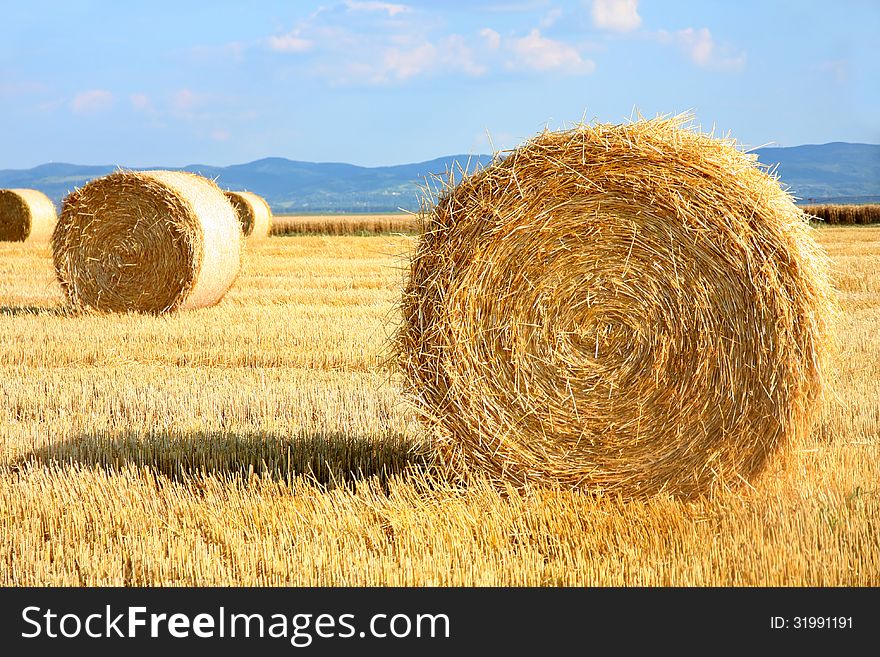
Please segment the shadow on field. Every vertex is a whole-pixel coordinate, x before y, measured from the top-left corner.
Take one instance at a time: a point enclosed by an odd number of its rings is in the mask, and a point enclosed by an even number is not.
[[[68,307],[64,306],[47,307],[39,306],[0,306],[0,316],[11,316],[13,317],[31,315],[36,316],[68,316],[72,314],[72,310]]]
[[[208,475],[245,480],[255,475],[280,480],[289,480],[297,476],[305,476],[323,485],[335,486],[377,476],[383,485],[390,475],[428,468],[430,460],[426,449],[400,433],[368,438],[337,432],[278,435],[269,433],[201,432],[132,432],[91,432],[33,451],[18,462],[18,467],[37,464],[74,464],[119,469],[129,466],[151,469],[174,480],[183,480]]]

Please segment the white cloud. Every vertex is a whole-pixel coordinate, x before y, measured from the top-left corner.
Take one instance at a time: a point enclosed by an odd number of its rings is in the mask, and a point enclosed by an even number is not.
[[[708,28],[702,28],[698,30],[691,28],[687,28],[677,32],[676,35],[678,41],[684,48],[693,62],[701,66],[707,66],[711,61],[714,48],[714,41]]]
[[[361,0],[351,0],[322,7],[294,25],[288,33],[264,39],[263,46],[273,51],[305,53],[285,75],[311,75],[335,86],[407,83],[418,78],[461,75],[473,77],[483,76],[494,70],[552,72],[573,75],[593,73],[596,64],[584,55],[588,46],[585,42],[572,43],[543,36],[541,27],[558,23],[564,13],[553,3],[541,2],[541,17],[531,32],[517,36],[504,36],[490,26],[479,27],[472,33],[450,33],[433,13],[413,10],[409,5]]]
[[[138,110],[147,110],[151,108],[152,104],[149,97],[145,94],[141,93],[134,93],[129,96],[129,100],[132,106],[133,107]]]
[[[219,129],[212,130],[210,134],[211,139],[215,141],[227,141],[231,138],[231,134],[229,130],[224,128],[217,128]]]
[[[641,24],[642,20],[638,12],[638,0],[593,0],[592,7],[592,16],[594,25],[600,29],[622,32],[636,30]]]
[[[480,30],[479,34],[485,40],[487,47],[491,50],[496,50],[500,47],[501,39],[500,34],[496,31],[487,27]]]
[[[484,74],[488,71],[486,66],[477,62],[473,50],[468,46],[464,37],[460,35],[454,34],[440,41],[439,46],[442,52],[439,59],[441,66],[449,66],[454,70],[458,70],[472,76],[479,76]]]
[[[94,114],[109,110],[115,103],[115,97],[111,92],[104,90],[96,89],[77,93],[73,98],[70,104],[71,109],[74,113],[83,115]]]
[[[363,47],[365,42],[380,38],[391,30],[399,29],[400,21],[388,21],[382,16],[375,14],[385,14],[391,18],[413,11],[407,5],[365,0],[346,0],[345,2],[319,7],[307,17],[297,22],[288,33],[268,37],[264,42],[270,50],[281,53],[299,53],[323,51],[351,51],[359,47]],[[381,49],[373,47],[373,53],[377,53]]]
[[[351,0],[320,8],[294,25],[288,34],[263,39],[264,46],[273,51],[307,53],[300,61],[300,68],[296,73],[315,76],[332,85],[378,85],[406,82],[418,77],[461,74],[478,77],[488,71],[492,52],[500,47],[501,35],[487,27],[478,34],[437,33],[440,26],[429,14],[413,11],[408,5],[380,2]],[[403,13],[412,13],[407,19],[400,18]]]
[[[513,61],[508,62],[508,67],[512,69],[527,69],[544,72],[554,71],[567,74],[578,75],[592,73],[595,69],[595,64],[592,60],[584,59],[576,48],[563,42],[543,37],[538,29],[534,29],[526,36],[512,41],[509,46],[515,57]]]
[[[276,52],[293,53],[305,52],[313,48],[314,42],[308,39],[303,38],[297,34],[297,29],[296,31],[283,35],[269,37],[267,41],[270,49]]]
[[[178,114],[187,115],[191,113],[195,107],[198,101],[198,97],[196,93],[187,88],[182,88],[173,94],[171,101],[171,109]]]
[[[435,64],[437,55],[437,48],[432,44],[427,42],[408,50],[403,50],[392,48],[385,51],[383,59],[383,71],[379,75],[379,79],[384,78],[386,73],[399,80],[405,80],[413,77],[423,72]]]
[[[367,81],[374,83],[385,83],[389,81],[404,81],[422,75],[445,73],[453,71],[461,72],[471,76],[482,76],[487,70],[486,66],[477,63],[472,50],[461,35],[453,34],[437,42],[424,41],[414,46],[407,48],[392,47],[385,50],[381,62],[373,67],[361,63],[349,71],[367,75]]]
[[[391,17],[411,11],[411,8],[405,5],[382,2],[369,0],[365,1],[351,0],[346,0],[344,4],[349,10],[356,11],[381,12],[385,12]]]
[[[559,19],[562,15],[562,9],[558,7],[553,7],[541,20],[539,26],[542,29],[546,29],[553,26]]]
[[[658,31],[657,36],[661,43],[674,44],[684,51],[691,61],[699,67],[716,71],[737,72],[744,70],[746,63],[746,55],[744,51],[732,55],[728,49],[718,47],[709,29],[704,27],[697,29],[689,27],[672,33],[662,30]]]

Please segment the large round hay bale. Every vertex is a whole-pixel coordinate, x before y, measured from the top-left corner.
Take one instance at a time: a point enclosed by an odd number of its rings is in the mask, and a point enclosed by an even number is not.
[[[0,189],[0,241],[24,241],[45,242],[50,239],[57,220],[56,210],[54,205],[48,197],[40,191],[32,189]]]
[[[641,497],[662,491],[687,496],[754,478],[773,454],[810,430],[822,390],[832,305],[825,260],[802,213],[774,178],[731,141],[714,139],[686,127],[682,117],[611,125],[593,125],[542,134],[441,194],[425,217],[425,229],[413,258],[402,305],[403,323],[398,339],[406,389],[449,463],[516,485],[541,483]]]
[[[91,182],[65,197],[60,219],[51,238],[56,275],[67,298],[74,305],[101,311],[134,311],[158,313],[180,308],[196,308],[214,305],[221,299],[236,278],[240,264],[240,229],[236,215],[220,189],[211,181],[191,173],[164,171],[119,171]]]
[[[270,207],[263,197],[251,192],[241,191],[225,191],[225,195],[236,211],[241,227],[242,234],[246,237],[253,239],[265,238],[269,235],[272,224],[272,215]]]

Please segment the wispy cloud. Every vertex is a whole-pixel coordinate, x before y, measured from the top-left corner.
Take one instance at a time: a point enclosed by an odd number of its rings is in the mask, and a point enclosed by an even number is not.
[[[544,15],[539,24],[539,29],[547,29],[556,24],[563,14],[562,9],[558,7],[553,7]]]
[[[289,53],[296,53],[305,52],[312,49],[315,43],[312,40],[303,38],[295,31],[284,35],[276,36],[271,36],[266,40],[270,49],[276,52]]]
[[[99,89],[94,89],[76,93],[70,103],[70,108],[75,114],[86,115],[90,115],[100,113],[111,109],[115,104],[115,96],[110,91]]]
[[[731,72],[742,72],[745,68],[747,59],[745,51],[733,53],[729,47],[718,47],[709,29],[704,27],[697,29],[689,27],[675,32],[663,30],[657,31],[657,37],[661,43],[675,45],[683,51],[693,63],[702,68],[718,71]]]
[[[592,0],[592,17],[594,25],[600,29],[619,32],[628,32],[636,29],[642,24],[642,19],[638,12],[638,0]]]
[[[351,0],[322,7],[296,23],[288,33],[271,37],[262,42],[269,50],[280,54],[299,53],[304,55],[293,61],[299,72],[320,78],[335,86],[404,84],[423,77],[459,76],[478,77],[488,75],[495,71],[505,71],[509,74],[550,72],[566,75],[584,75],[594,71],[595,63],[582,54],[582,44],[549,37],[542,32],[558,22],[563,14],[559,7],[543,2],[536,4],[543,11],[531,19],[536,26],[529,31],[503,34],[489,25],[470,33],[449,32],[443,29],[447,24],[430,11],[412,9],[409,5]]]
[[[171,100],[171,106],[174,111],[180,114],[186,114],[191,112],[195,107],[198,100],[197,94],[188,88],[182,88],[174,93]]]
[[[129,96],[129,101],[133,108],[137,110],[148,110],[152,108],[152,103],[149,97],[143,93],[134,93]]]
[[[252,122],[260,116],[260,112],[249,103],[249,99],[221,91],[183,87],[164,95],[161,101],[156,103],[156,115],[179,122],[202,123],[209,127],[220,126],[224,129],[239,122]]]
[[[368,10],[360,5],[370,3],[355,3],[355,7],[349,6],[353,3],[338,3],[333,5],[321,6],[306,17],[296,22],[290,31],[283,34],[270,36],[262,42],[269,50],[279,53],[295,53],[317,52],[354,47],[363,38],[358,29],[365,20],[370,21],[376,9]],[[370,24],[368,33],[378,30],[378,26]],[[356,13],[363,13],[358,19]]]
[[[535,28],[525,37],[513,39],[508,46],[515,57],[507,63],[509,69],[524,69],[542,72],[554,72],[572,75],[582,75],[592,73],[595,69],[595,64],[592,60],[583,58],[578,50],[573,46],[563,42],[542,36],[539,29]]]
[[[277,53],[307,53],[301,64],[312,75],[323,78],[331,85],[379,85],[401,83],[423,76],[462,74],[469,76],[483,75],[488,69],[480,56],[482,51],[490,49],[483,38],[473,35],[469,37],[457,33],[437,34],[436,21],[424,12],[416,12],[406,4],[358,0],[347,1],[322,7],[294,25],[287,34],[270,37],[265,42],[269,49]],[[500,35],[495,33],[496,41],[500,41]]]
[[[368,1],[345,0],[344,5],[351,10],[356,11],[379,12],[384,12],[393,17],[397,15],[411,11],[410,7],[406,5],[367,0]]]
[[[351,64],[343,71],[337,81],[341,83],[349,83],[357,81],[363,84],[386,84],[394,82],[403,82],[419,76],[446,74],[454,72],[463,73],[469,76],[479,76],[487,73],[487,67],[476,60],[473,50],[462,35],[452,34],[436,42],[426,40],[410,45],[392,46],[383,50],[379,59],[371,61],[363,60]]]
[[[437,59],[438,50],[432,43],[426,42],[412,48],[405,50],[395,48],[387,49],[384,53],[380,70],[374,74],[375,81],[384,81],[388,75],[400,80],[406,80],[424,72],[433,66]]]
[[[485,41],[487,47],[491,50],[496,50],[500,47],[501,39],[500,34],[496,31],[488,27],[480,30],[479,34]]]

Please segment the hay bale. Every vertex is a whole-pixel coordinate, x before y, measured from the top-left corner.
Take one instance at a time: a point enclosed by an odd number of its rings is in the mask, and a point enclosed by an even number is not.
[[[251,192],[241,191],[242,192],[226,191],[224,193],[229,201],[234,207],[241,225],[242,234],[246,237],[253,239],[265,238],[269,235],[272,225],[272,212],[264,198]]]
[[[211,306],[220,300],[236,278],[240,264],[240,227],[234,211],[219,188],[211,181],[191,173],[163,171],[119,171],[93,181],[65,197],[60,218],[52,238],[53,258],[57,277],[66,296],[73,305],[103,311],[135,311],[157,313],[178,309]]]
[[[425,215],[425,231],[414,254],[402,302],[403,322],[397,341],[406,389],[449,464],[517,485],[539,482],[639,497],[663,491],[684,496],[703,493],[719,482],[733,484],[756,477],[771,455],[810,431],[822,391],[832,309],[826,263],[802,214],[776,180],[731,141],[714,139],[685,127],[686,116],[612,125],[582,125],[568,131],[543,133],[484,170],[447,187]]]
[[[47,242],[51,237],[57,218],[55,206],[47,196],[38,190],[28,189],[1,189],[0,194],[0,241],[20,241]]]

